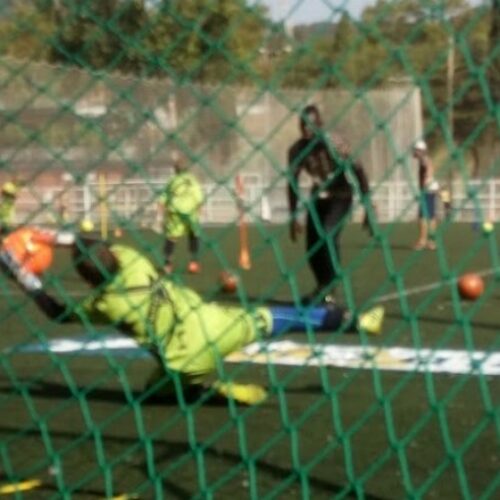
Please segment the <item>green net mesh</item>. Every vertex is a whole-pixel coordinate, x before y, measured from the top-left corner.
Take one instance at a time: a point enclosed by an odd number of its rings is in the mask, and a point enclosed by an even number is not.
[[[339,253],[328,247],[340,273],[334,285],[337,302],[345,303],[354,314],[382,304],[386,315],[381,336],[345,335],[345,330],[318,332],[312,327],[217,358],[213,379],[263,386],[269,394],[263,403],[245,406],[231,396],[213,403],[214,385],[193,402],[186,397],[184,377],[155,370],[157,356],[129,341],[119,321],[103,324],[82,313],[76,324],[47,320],[27,294],[4,273],[0,274],[0,494],[18,498],[288,498],[498,498],[500,491],[500,341],[498,230],[495,223],[500,214],[500,105],[500,2],[461,0],[336,1],[162,0],[2,0],[0,7],[0,184],[16,187],[14,201],[3,193],[0,204],[3,235],[21,225],[77,231],[83,221],[91,236],[138,249],[159,269],[165,264],[165,239],[161,202],[178,157],[201,183],[199,274],[189,273],[189,238],[178,238],[168,280],[197,291],[205,300],[243,306],[255,323],[255,309],[280,299],[295,305],[315,286],[302,236],[290,242],[287,188],[293,179],[286,154],[299,135],[298,111],[312,102],[321,110],[325,129],[348,139],[351,158],[364,166],[370,182],[372,207],[353,178],[355,201],[342,233]],[[431,249],[414,250],[420,229],[416,213],[422,197],[413,147],[425,139],[438,181],[436,229],[428,236]],[[74,304],[91,293],[76,273],[68,250],[57,249],[43,287],[65,304]],[[475,300],[463,300],[457,279],[472,271],[482,278],[485,291]],[[310,202],[311,178],[299,177],[297,217],[302,221]],[[223,269],[237,275],[236,292],[224,294],[219,280]],[[362,225],[365,208],[376,219],[371,236]],[[176,320],[181,321],[197,308],[191,304]],[[210,333],[219,326],[208,321],[203,328]],[[192,342],[192,333],[186,328],[184,342]],[[130,299],[127,310],[142,307]]]

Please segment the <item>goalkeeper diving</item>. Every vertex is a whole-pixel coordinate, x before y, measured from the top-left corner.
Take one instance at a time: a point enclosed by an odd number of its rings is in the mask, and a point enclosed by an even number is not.
[[[147,257],[132,247],[88,238],[83,235],[32,228],[32,244],[66,247],[71,252],[73,265],[78,274],[90,287],[89,295],[80,302],[69,298],[63,304],[44,290],[42,270],[33,271],[25,266],[13,250],[4,246],[0,249],[0,266],[5,273],[16,281],[48,318],[60,323],[79,321],[112,325],[152,353],[158,364],[149,380],[148,386],[164,390],[184,399],[208,393],[229,398],[244,404],[258,404],[266,398],[266,390],[260,386],[236,384],[224,373],[223,361],[225,357],[253,342],[272,338],[285,333],[303,331],[346,332],[380,334],[384,313],[383,307],[376,307],[357,316],[336,303],[307,308],[297,308],[292,305],[262,307],[252,306],[244,307],[207,301],[192,289],[177,283],[164,273],[158,271]]]

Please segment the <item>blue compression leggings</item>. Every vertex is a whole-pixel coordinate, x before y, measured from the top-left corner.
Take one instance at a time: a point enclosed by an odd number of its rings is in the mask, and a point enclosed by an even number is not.
[[[288,332],[303,332],[308,330],[334,332],[340,329],[343,323],[347,320],[346,331],[353,331],[355,328],[353,319],[348,317],[346,309],[338,306],[321,307],[317,307],[301,309],[291,306],[272,306],[268,308],[271,312],[273,321],[273,327],[271,333],[271,337],[275,337]]]

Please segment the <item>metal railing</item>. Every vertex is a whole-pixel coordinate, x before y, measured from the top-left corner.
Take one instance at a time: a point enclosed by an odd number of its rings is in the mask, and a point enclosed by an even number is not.
[[[63,222],[75,223],[85,218],[98,223],[105,214],[111,225],[119,225],[128,220],[139,227],[153,227],[159,223],[158,198],[164,188],[166,177],[153,180],[128,180],[121,183],[108,183],[104,190],[95,180],[79,186],[62,186],[41,187],[35,191],[28,191],[19,197],[16,213],[16,223],[56,224]],[[500,217],[500,179],[475,179],[467,182],[455,181],[451,188],[452,195],[453,220],[465,222],[488,219],[494,221]],[[244,176],[243,204],[250,223],[263,220],[272,223],[284,223],[288,218],[286,184],[282,180],[273,185],[264,182],[258,174]],[[388,181],[373,187],[373,197],[379,221],[383,223],[414,221],[417,212],[418,192],[416,186],[400,181]],[[221,183],[204,183],[206,199],[202,209],[202,222],[208,224],[225,224],[236,220],[238,216],[238,196],[231,182]],[[360,221],[362,214],[362,208],[356,201],[353,221]],[[438,202],[438,217],[443,215],[443,204]],[[303,184],[304,196],[307,197],[307,185]]]

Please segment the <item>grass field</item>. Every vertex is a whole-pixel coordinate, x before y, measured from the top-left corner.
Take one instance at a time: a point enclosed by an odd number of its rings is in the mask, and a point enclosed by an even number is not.
[[[356,498],[379,499],[424,498],[498,498],[500,494],[500,381],[498,376],[401,371],[267,365],[230,365],[238,380],[260,383],[270,388],[270,399],[254,408],[206,404],[183,408],[157,400],[143,400],[140,392],[152,366],[145,360],[122,359],[110,355],[93,357],[2,354],[0,366],[0,471],[2,484],[34,478],[43,481],[36,489],[13,496],[19,498],[106,498],[126,494],[136,498]],[[486,237],[468,224],[443,226],[437,252],[410,250],[416,234],[416,225],[384,226],[382,238],[373,241],[355,224],[346,229],[342,246],[345,271],[337,296],[358,309],[382,301],[388,312],[382,337],[371,339],[327,333],[320,341],[341,344],[422,347],[500,351],[500,268],[498,264],[498,233]],[[302,246],[289,243],[286,227],[266,226],[251,229],[253,269],[241,273],[244,290],[239,300],[291,300],[314,287]],[[50,325],[20,293],[2,280],[0,307],[0,348],[82,333],[85,327]],[[237,264],[236,228],[208,228],[202,259],[204,272],[199,276],[177,275],[208,296],[215,296],[218,272]],[[458,301],[454,277],[471,270],[484,272],[486,292],[478,303]],[[161,256],[162,242],[155,234],[126,235],[126,241],[142,247],[146,242],[153,255]],[[83,289],[67,268],[67,256],[60,254],[54,273],[64,272],[63,289],[73,292]],[[186,253],[183,241],[176,251],[176,266],[182,271]],[[288,338],[305,341],[305,337],[294,333]]]

